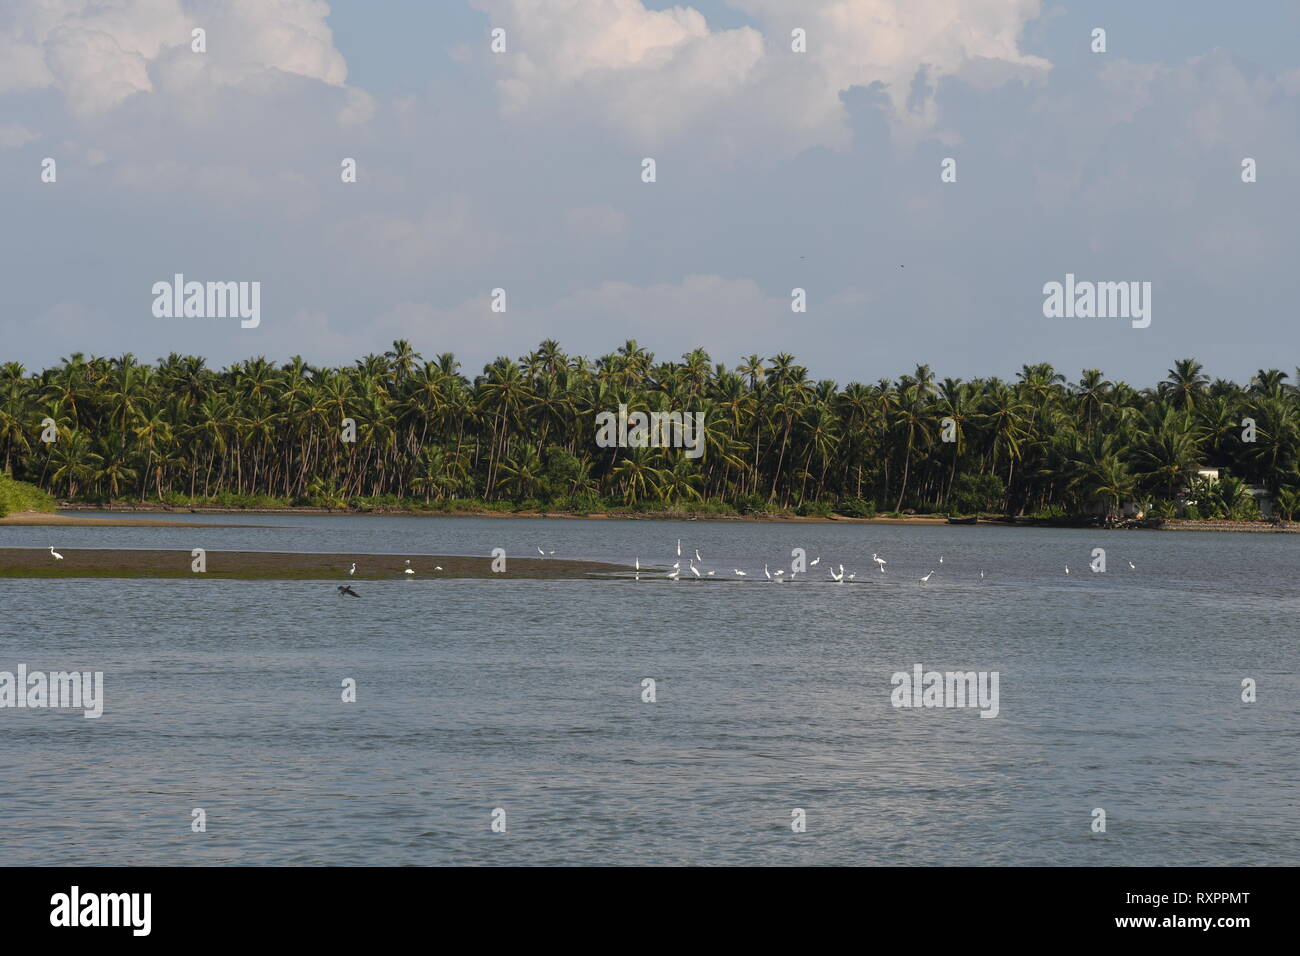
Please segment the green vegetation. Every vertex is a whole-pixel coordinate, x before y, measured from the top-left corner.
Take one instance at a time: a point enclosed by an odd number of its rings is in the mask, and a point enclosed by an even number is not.
[[[404,340],[342,368],[316,368],[297,357],[280,366],[258,357],[216,372],[197,357],[173,354],[150,367],[128,354],[115,359],[73,355],[54,368],[31,374],[12,361],[0,367],[0,469],[67,499],[98,501],[130,499],[252,507],[416,508],[708,514],[798,513],[811,515],[1002,514],[1070,517],[1114,514],[1127,499],[1147,502],[1152,515],[1172,515],[1184,488],[1199,515],[1248,516],[1255,505],[1244,484],[1263,484],[1276,494],[1283,514],[1300,510],[1300,392],[1280,370],[1260,370],[1246,386],[1208,378],[1193,359],[1180,360],[1155,388],[1137,389],[1088,369],[1071,385],[1049,365],[1025,365],[1015,379],[937,380],[928,367],[876,384],[817,382],[788,354],[748,357],[731,369],[697,349],[676,362],[660,362],[633,341],[595,361],[565,354],[553,340],[517,361],[502,357],[468,379],[450,353],[427,362]],[[595,416],[622,403],[632,411],[703,411],[706,454],[691,460],[678,449],[596,447]],[[1199,464],[1228,468],[1234,478],[1213,488],[1193,486]],[[40,421],[48,417],[57,424],[57,442],[40,442]],[[355,421],[356,442],[341,441],[344,418]],[[1255,442],[1241,440],[1245,417],[1255,419]]]
[[[856,497],[843,500],[835,510],[840,514],[852,518],[874,518],[876,513],[874,502],[868,501]]]
[[[0,473],[0,517],[13,512],[32,511],[52,511],[56,508],[52,497],[34,485],[24,482],[16,481],[4,473]]]

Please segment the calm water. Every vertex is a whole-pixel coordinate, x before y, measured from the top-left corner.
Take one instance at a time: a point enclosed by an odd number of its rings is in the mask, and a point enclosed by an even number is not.
[[[692,522],[228,516],[194,519],[194,528],[0,528],[0,547],[122,547],[484,554],[503,546],[508,552],[671,565],[678,537],[724,580],[557,582],[399,580],[358,584],[361,600],[337,598],[330,582],[0,580],[0,668],[104,670],[106,713],[98,721],[61,711],[0,709],[0,864],[714,864],[1300,864],[1300,755],[1296,536]],[[891,675],[914,666],[1000,672],[1000,716],[982,720],[974,710],[901,710],[890,707]],[[794,584],[766,584],[762,564],[787,567],[796,545],[823,562]],[[829,563],[858,572],[852,586],[825,581]],[[1107,549],[1108,573],[1087,573],[1092,548]],[[1243,677],[1258,681],[1258,703],[1239,701]],[[1107,810],[1108,833],[1090,833],[1092,808]],[[208,833],[190,832],[193,807],[207,810]],[[494,807],[507,810],[508,833],[490,832]],[[793,807],[807,810],[807,833],[790,832]],[[340,702],[344,677],[357,680],[358,702]],[[657,703],[640,701],[644,677],[657,680]],[[222,521],[274,524],[277,528],[215,528]],[[882,576],[869,558],[874,550],[890,562]]]

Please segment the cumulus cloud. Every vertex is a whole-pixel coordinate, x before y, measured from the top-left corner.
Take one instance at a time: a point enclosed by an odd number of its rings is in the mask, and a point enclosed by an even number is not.
[[[750,28],[711,32],[702,14],[691,8],[676,7],[662,11],[647,10],[640,0],[584,0],[576,3],[551,0],[473,0],[473,5],[493,16],[493,24],[507,29],[508,54],[492,58],[506,72],[497,85],[505,111],[517,115],[554,106],[558,99],[582,98],[601,111],[606,121],[640,139],[679,133],[697,117],[742,91],[762,56],[762,37]]]
[[[1248,325],[1258,353],[1285,337],[1297,282],[1288,257],[1300,171],[1300,72],[1290,64],[1255,67],[1251,48],[1212,52],[1214,33],[1187,55],[1139,63],[1117,53],[1055,70],[1020,52],[1019,29],[1038,7],[1028,0],[727,0],[751,25],[725,30],[688,7],[651,11],[642,0],[469,0],[509,30],[510,54],[492,57],[476,17],[446,17],[442,3],[425,6],[421,27],[471,51],[464,62],[408,64],[396,79],[371,66],[390,51],[381,25],[346,48],[377,97],[349,85],[319,3],[4,0],[0,21],[0,150],[21,173],[0,182],[0,202],[23,230],[8,259],[10,315],[16,357],[48,363],[65,347],[149,355],[188,349],[225,362],[257,353],[344,362],[407,336],[426,354],[454,350],[472,372],[499,354],[519,356],[551,336],[571,351],[596,356],[633,337],[667,359],[699,344],[721,361],[791,350],[816,375],[874,378],[924,360],[952,374],[1011,373],[1024,361],[1052,360],[1072,371],[1087,363],[1142,380],[1165,369],[1171,353],[1205,355]],[[1106,340],[1094,327],[1043,322],[1040,287],[1069,271],[1088,278],[1153,279],[1157,317],[1149,335]],[[264,324],[253,333],[222,324],[160,323],[149,315],[149,283],[180,270],[199,278],[264,280]],[[60,184],[36,187],[39,156],[58,157]],[[939,183],[939,160],[952,154],[961,166],[957,185]],[[640,183],[639,159],[659,158],[659,183]],[[809,314],[790,313],[791,287],[808,288]],[[191,26],[207,28],[208,54],[189,52]],[[94,51],[88,64],[59,58],[75,41]],[[1240,183],[1242,157],[1259,160],[1259,183]],[[340,182],[340,159],[358,159],[359,183]],[[807,29],[808,54],[790,52],[789,31]],[[490,290],[508,291],[509,313],[488,310]],[[255,42],[251,34],[270,21],[283,24]]]
[[[232,85],[270,69],[340,86],[346,82],[346,63],[335,47],[326,19],[330,8],[321,0],[196,0],[185,6],[178,0],[63,0],[57,3],[17,0],[0,30],[0,93],[49,88],[58,89],[75,115],[88,117],[114,110],[135,94],[155,92],[158,69],[170,65],[173,80],[200,69],[213,85]],[[191,30],[198,26],[207,31],[207,53],[190,52]]]
[[[935,86],[944,76],[965,74],[977,83],[1001,83],[1014,76],[1039,75],[1050,66],[1044,59],[1022,53],[1018,45],[1024,25],[1039,14],[1038,0],[725,0],[756,19],[763,28],[711,29],[702,14],[686,6],[652,11],[638,0],[472,0],[509,33],[509,53],[488,56],[502,75],[497,84],[503,107],[511,115],[546,113],[562,101],[572,108],[575,99],[609,125],[639,142],[656,143],[706,124],[751,125],[779,150],[814,145],[845,146],[848,140],[841,94],[853,86],[883,85],[896,128],[915,135],[930,131],[936,123]],[[807,53],[792,52],[792,30],[806,31]]]
[[[17,58],[4,73],[2,91],[52,87],[61,90],[74,114],[89,115],[112,109],[135,93],[152,90],[147,66],[166,44],[187,41],[185,18],[177,0],[109,0],[100,4],[82,0],[71,0],[56,4],[18,3],[0,37],[0,48],[8,48]]]
[[[193,24],[207,30],[207,61],[220,82],[234,83],[269,68],[338,86],[344,85],[347,77],[346,61],[334,46],[332,32],[327,23],[330,5],[322,0],[196,0],[190,6]]]

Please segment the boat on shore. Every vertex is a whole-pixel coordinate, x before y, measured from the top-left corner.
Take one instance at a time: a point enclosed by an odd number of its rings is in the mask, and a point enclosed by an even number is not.
[[[951,516],[947,518],[947,523],[951,524],[972,525],[977,523],[979,517],[975,516],[955,517]]]

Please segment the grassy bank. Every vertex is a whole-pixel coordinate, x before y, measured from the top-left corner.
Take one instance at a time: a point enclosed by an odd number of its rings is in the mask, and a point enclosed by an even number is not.
[[[51,496],[33,485],[15,480],[0,472],[0,518],[10,513],[23,512],[51,512],[55,510],[55,502]]]

